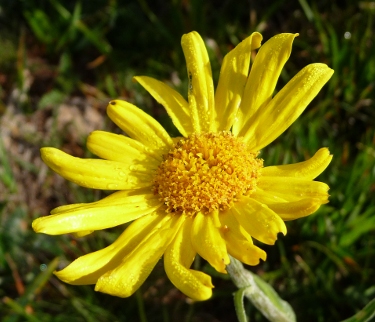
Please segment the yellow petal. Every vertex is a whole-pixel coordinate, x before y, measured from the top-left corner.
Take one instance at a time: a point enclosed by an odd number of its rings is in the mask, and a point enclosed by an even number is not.
[[[266,253],[262,250],[253,244],[251,237],[239,224],[232,212],[226,212],[220,215],[220,219],[222,226],[222,235],[226,242],[227,247],[229,254],[244,263],[250,265],[259,265],[260,259],[266,260]]]
[[[85,205],[88,203],[78,203],[74,204],[71,204],[59,206],[50,211],[50,213],[51,215],[75,209],[76,208],[80,208],[80,207]]]
[[[93,131],[89,136],[87,140],[87,146],[90,151],[101,158],[109,160],[122,162],[128,164],[141,165],[146,168],[158,166],[162,159],[162,155],[154,153],[145,147],[142,143],[125,136],[103,131]]]
[[[248,78],[240,107],[237,115],[235,124],[233,126],[233,132],[235,135],[244,136],[245,134],[243,128],[247,129],[252,123],[252,117],[270,101],[274,92],[276,85],[282,69],[289,57],[291,52],[293,40],[298,34],[283,33],[275,36],[268,40],[260,49],[256,56]]]
[[[115,100],[110,102],[107,108],[107,113],[111,120],[123,130],[127,135],[136,140],[137,140],[149,148],[157,150],[166,151],[172,148],[173,142],[169,135],[161,125],[152,117],[137,107],[125,101],[119,100]]]
[[[78,238],[80,238],[88,235],[94,232],[94,230],[83,230],[85,231],[80,231],[75,233],[75,236]]]
[[[244,127],[241,132],[248,144],[249,150],[253,151],[257,151],[268,145],[280,135],[296,120],[333,74],[333,70],[324,64],[312,64],[307,66],[289,81],[285,87],[266,105],[262,107]]]
[[[212,213],[208,215],[203,215],[202,213],[198,213],[195,217],[191,233],[191,237],[192,243],[194,248],[198,254],[209,262],[211,266],[215,268],[219,272],[226,273],[225,267],[230,261],[227,252],[225,242],[222,237],[219,228],[215,226],[215,221]]]
[[[176,287],[189,297],[197,301],[206,300],[212,296],[212,289],[213,287],[210,276],[199,271],[189,269],[193,261],[196,254],[191,242],[191,233],[193,218],[189,217],[186,217],[184,222],[172,243],[167,248],[164,255],[164,265],[167,276]]]
[[[211,68],[207,51],[203,40],[197,32],[194,31],[187,34],[183,35],[181,43],[187,66],[189,81],[188,99],[192,124],[195,133],[206,132],[215,132],[213,119],[214,115],[214,92]]]
[[[66,179],[81,186],[89,188],[107,190],[119,190],[132,189],[151,186],[152,182],[152,175],[151,171],[142,171],[142,168],[132,165],[130,166],[120,162],[97,159],[83,159],[71,156],[63,151],[53,148],[41,148],[41,156],[44,162],[54,171]]]
[[[312,180],[322,173],[327,167],[331,161],[333,156],[329,152],[328,148],[322,148],[317,151],[313,157],[308,160],[294,164],[273,166],[266,167],[262,169],[262,176],[273,177],[294,177]]]
[[[95,202],[96,203],[100,202],[101,205],[113,203],[111,204],[117,204],[121,203],[124,197],[131,196],[141,195],[146,194],[150,192],[150,187],[145,188],[130,190],[117,191],[105,197],[99,201]],[[59,206],[55,208],[50,211],[51,215],[58,214],[59,214],[83,207],[89,203],[77,203],[75,204],[71,204]]]
[[[221,67],[219,80],[215,95],[215,110],[216,116],[215,118],[216,126],[215,126],[218,131],[229,131],[232,125],[242,98],[249,71],[251,51],[259,47],[262,39],[261,34],[254,32],[239,44],[225,56]]]
[[[32,226],[35,231],[39,233],[43,233],[51,235],[55,235],[75,232],[100,230],[117,226],[136,219],[152,212],[159,208],[162,204],[153,194],[144,194],[146,195],[128,196],[122,197],[116,202],[108,202],[104,199],[101,201],[84,204],[78,207],[60,212],[52,215],[38,218],[33,222]]]
[[[95,284],[100,276],[120,265],[124,257],[133,251],[142,241],[145,238],[154,232],[160,230],[164,223],[170,219],[170,218],[156,214],[150,214],[136,220],[119,236],[115,242],[103,249],[80,257],[62,270],[54,273],[58,278],[67,283],[77,285]]]
[[[278,214],[285,221],[289,220],[293,220],[310,215],[319,209],[320,206],[328,202],[328,200],[324,201],[318,199],[310,198],[306,198],[294,202],[278,203],[273,204],[269,204],[268,207]]]
[[[189,107],[188,103],[182,96],[182,95],[170,87],[166,84],[150,77],[144,76],[138,76],[133,78],[142,85],[154,98],[157,102],[163,105],[175,126],[184,137],[191,135],[194,131],[190,115]]]
[[[261,176],[258,181],[258,187],[262,190],[268,193],[273,193],[277,196],[283,198],[288,201],[295,201],[306,198],[314,198],[319,199],[325,201],[328,197],[328,192],[329,188],[328,185],[322,182],[314,181],[307,180],[302,178],[286,177],[267,177]]]
[[[229,210],[232,212],[239,223],[250,235],[263,243],[273,245],[277,238],[277,234],[281,232],[286,236],[286,227],[282,219],[273,211],[263,204],[249,197],[242,197],[240,201],[235,204],[236,205]]]
[[[295,200],[295,196],[294,195],[291,199],[287,197],[289,196],[287,195],[277,195],[276,193],[272,192],[267,192],[259,188],[259,185],[256,190],[256,191],[251,194],[251,198],[252,198],[258,201],[267,205],[275,203],[281,203],[286,202],[291,200]]]
[[[152,230],[150,234],[145,238],[141,242],[130,254],[125,257],[120,265],[114,269],[107,272],[99,278],[96,284],[95,290],[120,297],[127,297],[133,294],[145,280],[151,272],[154,267],[177,232],[183,222],[183,216],[173,216],[165,215],[163,216],[169,218],[169,220],[165,222],[161,228]]]

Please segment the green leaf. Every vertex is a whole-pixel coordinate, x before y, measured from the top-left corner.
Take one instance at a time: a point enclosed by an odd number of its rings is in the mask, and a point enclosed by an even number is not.
[[[235,308],[237,316],[239,322],[247,322],[248,320],[246,314],[245,308],[244,307],[244,303],[243,299],[247,288],[242,288],[235,292],[234,295],[234,300]]]
[[[353,316],[341,322],[365,322],[370,321],[374,316],[375,318],[375,299],[373,299],[360,311],[358,312]]]
[[[24,15],[31,28],[38,39],[45,44],[49,44],[55,41],[56,34],[54,33],[54,29],[48,16],[45,12],[39,9],[35,9],[34,11],[24,11]]]

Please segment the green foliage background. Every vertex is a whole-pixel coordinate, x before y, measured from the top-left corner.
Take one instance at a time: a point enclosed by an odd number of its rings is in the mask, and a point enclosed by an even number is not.
[[[72,286],[62,283],[52,275],[53,270],[61,268],[79,256],[106,246],[116,238],[123,227],[101,232],[79,239],[72,236],[47,236],[34,234],[30,226],[33,219],[62,204],[97,200],[104,195],[98,191],[89,191],[57,179],[51,172],[42,174],[38,153],[41,146],[54,146],[79,156],[89,156],[84,144],[88,133],[73,134],[68,127],[59,128],[58,117],[62,104],[73,104],[77,99],[102,115],[104,129],[114,129],[105,115],[105,107],[110,99],[120,97],[132,102],[157,118],[173,135],[177,134],[165,112],[147,93],[131,80],[134,75],[152,76],[169,83],[186,96],[187,84],[186,69],[180,43],[181,35],[195,29],[205,40],[210,54],[214,77],[217,82],[222,57],[232,48],[253,31],[261,31],[265,41],[277,33],[297,32],[301,35],[295,40],[291,57],[284,69],[278,84],[278,90],[305,65],[315,62],[326,63],[335,70],[334,76],[291,128],[261,153],[266,165],[303,161],[323,146],[329,147],[334,156],[331,166],[317,179],[330,184],[330,202],[312,216],[288,223],[288,236],[279,238],[275,246],[262,246],[268,253],[267,261],[251,269],[274,287],[283,299],[291,303],[300,321],[338,321],[353,315],[375,297],[375,35],[375,1],[277,0],[253,1],[145,0],[81,0],[0,0],[0,119],[16,122],[16,115],[27,123],[8,132],[6,122],[2,123],[0,149],[0,314],[3,321],[231,321],[236,320],[232,296],[235,288],[227,276],[217,274],[202,260],[193,264],[214,275],[214,295],[211,301],[192,303],[176,290],[166,277],[160,262],[136,295],[124,300],[95,292],[92,286]],[[263,317],[248,303],[248,313],[252,321],[264,321]],[[35,157],[27,159],[11,149],[16,143]],[[35,133],[26,132],[28,123],[37,125]],[[51,131],[44,132],[46,121],[52,122]],[[29,199],[24,187],[35,190]]]

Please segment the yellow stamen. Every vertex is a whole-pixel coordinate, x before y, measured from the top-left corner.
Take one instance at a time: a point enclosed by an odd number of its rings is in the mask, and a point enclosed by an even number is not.
[[[177,142],[172,150],[164,156],[164,160],[158,168],[154,180],[153,193],[160,195],[160,200],[165,203],[167,213],[176,212],[191,215],[201,212],[208,214],[215,210],[222,211],[228,209],[243,195],[248,195],[256,190],[257,179],[260,175],[260,170],[263,165],[263,160],[256,158],[258,153],[249,152],[245,142],[240,138],[234,136],[229,132],[194,134]]]

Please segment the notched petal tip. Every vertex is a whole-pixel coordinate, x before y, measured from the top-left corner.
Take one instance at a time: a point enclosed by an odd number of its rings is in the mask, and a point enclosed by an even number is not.
[[[283,220],[271,209],[267,205],[248,197],[244,198],[234,207],[231,210],[239,223],[252,237],[268,245],[274,245],[277,239],[277,236],[280,232],[286,235],[287,229]]]
[[[287,229],[285,223],[282,227],[282,230],[280,231],[285,237],[287,234]]]
[[[263,36],[258,32],[253,32],[251,35],[252,39],[251,48],[253,50],[258,49],[261,45],[262,39],[263,41]]]

